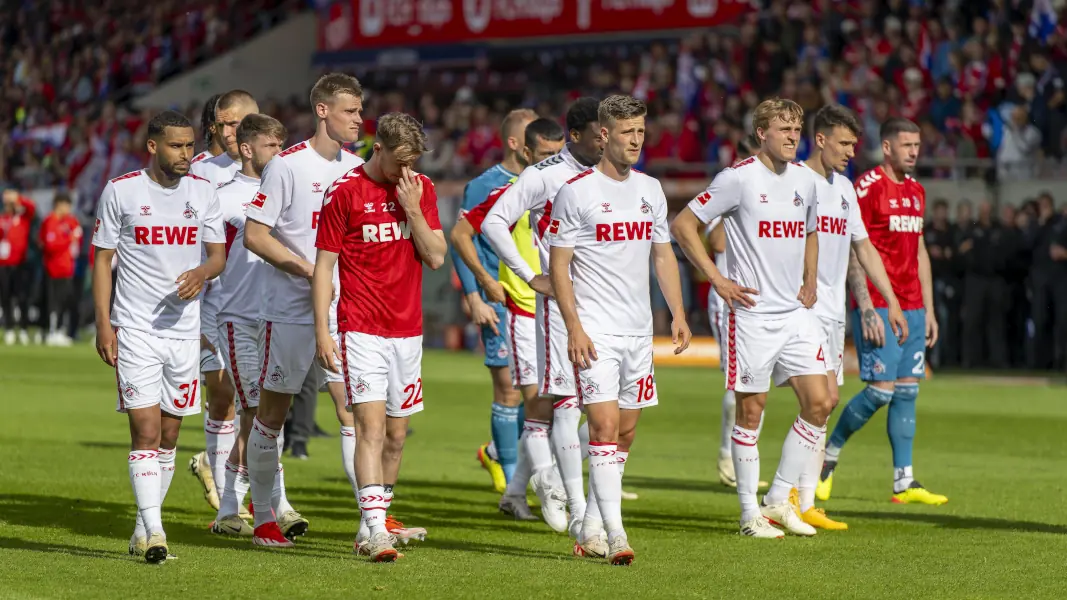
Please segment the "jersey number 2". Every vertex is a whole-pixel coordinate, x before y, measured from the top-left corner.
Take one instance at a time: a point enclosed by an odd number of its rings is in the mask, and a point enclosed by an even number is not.
[[[174,399],[174,404],[176,407],[181,409],[190,408],[195,404],[198,392],[198,380],[194,380],[191,384],[183,384],[179,386],[179,390],[184,392],[181,399]]]
[[[913,355],[913,359],[917,361],[915,366],[912,371],[913,375],[920,376],[925,373],[925,353],[922,351],[918,351]]]
[[[404,392],[407,396],[406,400],[402,403],[401,408],[403,410],[407,410],[423,402],[423,391],[421,378],[419,378],[415,384],[410,384],[404,388]]]

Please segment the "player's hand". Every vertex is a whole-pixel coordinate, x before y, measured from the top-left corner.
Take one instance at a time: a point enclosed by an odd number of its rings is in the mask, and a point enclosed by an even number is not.
[[[803,284],[797,297],[804,307],[810,309],[814,306],[817,300],[817,284]]]
[[[580,328],[568,334],[568,355],[571,362],[580,369],[584,370],[589,368],[597,358],[596,350],[592,341],[584,331]]]
[[[469,298],[469,303],[472,322],[480,327],[489,327],[495,335],[501,335],[498,328],[499,318],[495,310],[490,306],[475,295]]]
[[[416,175],[409,167],[403,167],[401,178],[397,185],[397,197],[403,209],[408,213],[421,211],[421,200],[423,193],[423,184],[421,178]]]
[[[320,365],[325,369],[334,373],[340,373],[337,367],[337,363],[341,360],[338,352],[336,343],[331,335],[324,335],[326,336],[316,335],[316,357]]]
[[[197,267],[181,274],[176,280],[178,287],[178,298],[184,300],[190,300],[197,297],[203,288],[205,281],[205,274],[202,267]]]
[[[490,278],[484,282],[479,282],[480,287],[485,291],[486,298],[489,302],[504,303],[506,300],[505,288],[497,281]]]
[[[213,354],[217,352],[216,348],[208,339],[205,335],[201,334],[200,339],[200,346],[201,350],[209,350]]]
[[[932,311],[926,311],[925,325],[926,341],[926,347],[932,348],[936,343],[939,337],[939,326],[935,316]]]
[[[97,326],[96,347],[98,354],[108,366],[115,367],[117,363],[117,337],[112,327],[108,324],[102,327]]]
[[[888,308],[888,320],[892,330],[898,339],[898,345],[903,345],[906,341],[909,334],[907,321],[898,304]]]
[[[861,321],[863,339],[868,343],[875,347],[882,347],[885,342],[885,335],[883,323],[876,311],[872,307],[862,310]]]
[[[675,345],[674,354],[677,355],[685,351],[689,346],[691,341],[692,335],[691,331],[684,317],[673,319],[672,326],[672,341]]]
[[[749,295],[758,295],[758,291],[754,289],[740,286],[731,280],[722,277],[713,283],[716,293],[721,297],[732,313],[738,304],[750,309],[755,306],[756,302]]]
[[[536,292],[547,297],[554,297],[554,291],[549,277],[545,275],[537,275],[528,282],[529,286]]]

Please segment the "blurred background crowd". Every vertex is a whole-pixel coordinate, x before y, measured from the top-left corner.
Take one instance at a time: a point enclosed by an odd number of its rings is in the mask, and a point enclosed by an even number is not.
[[[365,137],[374,136],[374,116],[392,110],[406,110],[425,122],[433,148],[418,168],[439,180],[467,180],[501,159],[499,128],[502,114],[525,105],[544,115],[561,115],[570,99],[623,90],[647,101],[651,110],[641,168],[664,178],[705,180],[738,157],[738,145],[751,128],[751,111],[761,99],[776,94],[796,99],[810,115],[825,103],[842,103],[857,112],[867,132],[852,169],[855,175],[879,162],[878,124],[893,114],[918,121],[924,131],[919,181],[976,178],[992,183],[1043,177],[1067,179],[1067,97],[1062,74],[1067,67],[1067,32],[1060,2],[1043,0],[765,0],[736,25],[638,43],[608,40],[499,49],[465,65],[398,69],[364,67],[355,70],[367,90]],[[25,0],[0,6],[0,184],[17,192],[6,194],[0,232],[11,243],[13,233],[27,227],[25,250],[0,249],[0,268],[5,274],[5,329],[19,330],[10,319],[16,305],[43,307],[46,284],[39,228],[44,216],[19,211],[27,190],[50,188],[71,191],[75,215],[85,223],[106,180],[145,165],[144,136],[149,112],[133,109],[132,98],[311,7],[305,0],[132,1]],[[929,197],[928,233],[946,336],[932,356],[933,365],[1064,368],[1067,333],[1067,203],[1046,193],[1020,206],[993,206],[982,197],[950,207]],[[309,136],[314,124],[302,96],[261,100],[261,109],[285,122],[294,142]],[[689,272],[690,307],[696,315],[706,306],[707,286]],[[72,308],[84,286],[85,257],[75,261]],[[202,105],[177,106],[199,125]],[[70,335],[85,316],[66,318]],[[26,312],[44,324],[48,320],[32,308]]]

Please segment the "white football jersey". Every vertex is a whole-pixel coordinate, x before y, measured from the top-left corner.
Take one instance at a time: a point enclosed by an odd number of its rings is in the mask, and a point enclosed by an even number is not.
[[[178,339],[200,339],[200,299],[179,300],[177,278],[184,272],[201,264],[202,243],[225,243],[222,217],[213,187],[209,182],[194,175],[183,176],[175,188],[164,188],[149,177],[145,169],[114,178],[105,186],[99,204],[92,245],[105,249],[117,249],[118,271],[111,321],[113,326],[147,332],[159,337]]]
[[[571,271],[577,308],[582,325],[587,332],[614,335],[649,336],[654,331],[650,303],[650,257],[653,244],[671,244],[667,220],[667,203],[659,181],[643,173],[632,171],[625,181],[617,181],[594,169],[588,169],[563,185],[555,196],[552,209],[552,219],[544,239],[551,245],[574,248]]]
[[[853,185],[846,176],[833,172],[828,179],[812,171],[817,183],[818,208],[817,206],[819,249],[817,302],[814,308],[817,315],[821,318],[844,323],[846,319],[846,285],[849,254],[851,244],[867,238],[868,234],[862,220],[860,208]]]
[[[706,190],[689,203],[689,208],[702,222],[707,223],[717,216],[722,216],[727,240],[726,260],[728,268],[726,276],[741,286],[758,290],[753,309],[736,305],[735,312],[771,316],[785,314],[803,306],[797,298],[802,285],[806,236],[817,227],[817,197],[816,178],[809,168],[790,162],[781,175],[774,173],[757,158],[752,157],[723,170],[713,180]]]
[[[192,159],[191,163],[195,164],[195,163],[212,158],[214,155],[208,150],[204,150],[198,154]]]
[[[244,244],[245,213],[260,188],[260,180],[238,172],[230,182],[224,183],[215,190],[225,225],[227,254],[226,267],[219,279],[217,296],[219,322],[253,324],[257,322],[262,294],[261,284],[264,267],[262,259],[247,249]]]
[[[275,238],[296,255],[314,264],[316,255],[315,241],[319,215],[321,211],[324,193],[336,179],[363,163],[363,159],[343,148],[333,160],[325,159],[312,148],[308,140],[295,145],[272,158],[264,169],[260,188],[247,210],[246,217],[271,227]],[[303,278],[293,276],[266,264],[262,286],[263,294],[260,318],[268,321],[299,324],[313,324],[314,320],[309,282]]]
[[[545,231],[551,218],[553,202],[558,190],[570,179],[590,168],[579,163],[566,146],[561,152],[525,169],[488,212],[482,224],[482,232],[505,265],[527,282],[535,275],[523,259],[511,234],[510,228],[528,211],[532,229],[535,233],[535,242],[538,247],[543,275],[549,274],[549,246],[544,239]]]
[[[233,160],[227,153],[223,153],[200,161],[193,162],[189,170],[194,174],[208,180],[217,187],[231,181],[236,173],[241,169],[241,162]]]

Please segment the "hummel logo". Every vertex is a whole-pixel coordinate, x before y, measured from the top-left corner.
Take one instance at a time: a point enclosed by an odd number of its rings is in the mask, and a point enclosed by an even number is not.
[[[141,216],[150,216],[151,214],[151,207],[149,206],[141,206],[140,208],[140,212]]]

